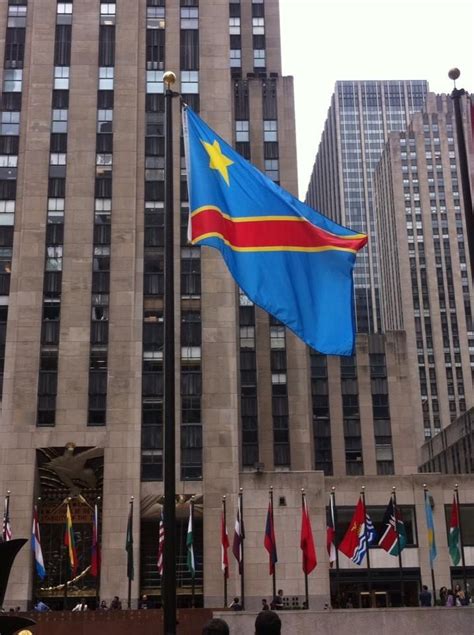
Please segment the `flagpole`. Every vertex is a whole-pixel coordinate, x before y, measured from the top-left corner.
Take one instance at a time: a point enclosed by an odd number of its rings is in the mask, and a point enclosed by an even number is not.
[[[455,486],[454,491],[458,512],[459,531],[460,537],[461,559],[463,571],[463,577],[464,591],[467,595],[467,582],[466,567],[464,549],[464,541],[463,536],[461,514],[461,510],[459,500],[458,484],[456,482]]]
[[[134,497],[132,496],[129,503],[130,507],[129,513],[130,523],[129,527],[130,531],[130,535],[132,540],[132,551],[133,549],[133,517],[134,501]],[[132,579],[130,575],[128,569],[128,561],[127,563],[127,570],[128,586],[127,603],[127,607],[130,611],[131,607],[131,595]],[[127,554],[127,559],[129,559],[131,555]],[[128,532],[128,527],[127,530]]]
[[[165,287],[164,302],[164,404],[163,408],[164,426],[164,526],[166,539],[164,546],[164,578],[163,583],[164,635],[175,635],[176,631],[176,503],[175,498],[176,486],[175,411],[175,369],[174,268],[174,231],[173,227],[174,213],[173,188],[173,151],[172,100],[176,94],[170,89],[176,80],[175,74],[170,71],[164,73],[163,80],[165,84],[165,183],[164,199],[165,219],[164,276]]]
[[[309,609],[309,592],[308,579],[308,575],[306,571],[304,571],[305,594],[306,608]],[[305,489],[303,488],[301,490],[302,510],[302,514],[303,516],[306,512],[305,497]],[[304,565],[303,568],[304,570]]]
[[[433,606],[436,606],[436,588],[434,571],[433,566],[433,561],[431,555],[431,549],[429,549],[430,551],[429,558],[430,556],[430,561],[431,577],[433,592]],[[427,504],[429,505],[427,484],[423,484],[424,491],[424,495],[425,509],[426,509]]]
[[[394,510],[395,528],[397,536],[398,561],[399,563],[400,584],[401,602],[402,608],[405,604],[405,597],[404,588],[403,571],[402,558],[400,546],[400,538],[398,524],[398,510],[396,494],[396,487],[393,485],[392,490],[393,504]]]
[[[227,579],[227,575],[225,569],[223,570],[224,592],[224,608],[227,608],[228,598]],[[222,497],[222,506],[223,520],[225,531],[227,526],[226,521],[226,497],[224,494]],[[224,549],[224,546],[222,542],[222,527],[221,529],[221,566],[223,562],[222,553]]]
[[[65,566],[65,579],[63,601],[63,610],[67,610],[68,588],[68,575],[71,570],[70,561],[70,557],[69,550],[67,546],[65,546],[65,561],[66,559]],[[68,520],[67,515],[69,503],[72,498],[68,497],[66,505],[66,532],[69,534]],[[70,541],[70,535],[69,538]]]
[[[5,543],[8,539],[8,525],[10,522],[9,518],[10,500],[11,491],[8,490],[5,498],[4,505],[4,516],[2,530],[2,538]]]
[[[271,508],[271,516],[272,530],[274,534],[274,523],[273,500],[273,486],[270,486],[269,493]],[[272,584],[272,590],[273,598],[277,597],[276,596],[276,563],[273,563]],[[269,557],[272,557],[273,553],[272,555]]]
[[[192,571],[192,590],[191,607],[195,609],[195,577],[196,563],[194,551],[194,544],[193,546],[193,553],[194,561],[193,565],[194,567],[194,571]],[[194,496],[192,496],[190,500],[190,504],[191,524],[193,532],[193,544],[194,542]]]
[[[365,493],[365,487],[363,484],[361,487],[361,494],[363,503],[364,511],[364,530],[367,552],[366,550],[367,566],[368,582],[370,601],[371,608],[373,603],[372,590],[372,582],[371,569],[369,549],[369,543],[367,529],[367,515]]]
[[[99,536],[99,506],[101,498],[99,495],[97,498],[94,512],[94,516],[96,516],[97,522],[95,523],[96,527],[96,560],[98,564],[96,574],[96,609],[100,608],[99,607],[100,591],[100,561],[99,557],[100,551],[100,544],[101,542]],[[94,529],[94,522],[93,524],[93,531]]]
[[[337,513],[335,493],[336,487],[332,486],[330,495],[332,510],[330,507],[331,520],[334,526],[334,545],[336,557],[336,596],[337,601],[339,604],[339,560],[337,542],[337,535],[336,531],[337,521]],[[343,608],[342,606],[338,608]]]
[[[243,488],[240,488],[239,493],[240,522],[240,529],[239,527],[240,535],[241,561],[240,560],[241,568],[241,602],[242,610],[245,610],[245,580],[244,557],[244,540],[242,537],[242,528],[244,527],[243,512]]]

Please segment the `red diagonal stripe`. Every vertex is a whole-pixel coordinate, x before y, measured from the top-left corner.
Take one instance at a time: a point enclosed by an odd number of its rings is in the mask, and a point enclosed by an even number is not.
[[[236,248],[269,248],[276,247],[298,249],[332,248],[358,251],[367,243],[367,236],[359,236],[352,238],[345,238],[334,235],[303,220],[298,219],[292,220],[285,219],[281,220],[273,218],[264,220],[241,220],[237,221],[225,217],[218,210],[210,208],[202,210],[192,216],[192,238],[193,242],[203,238],[208,234],[219,234],[232,246]]]

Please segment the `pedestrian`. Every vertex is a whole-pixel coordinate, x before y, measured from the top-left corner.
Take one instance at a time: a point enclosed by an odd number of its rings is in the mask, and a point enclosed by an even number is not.
[[[149,602],[148,597],[145,593],[141,598],[139,604],[139,608],[142,609],[148,609],[149,607]]]
[[[83,597],[77,605],[71,610],[74,612],[82,611],[86,611],[88,610],[88,606]]]
[[[99,610],[108,610],[108,608],[107,604],[105,600],[102,600],[100,603]]]
[[[432,595],[427,586],[423,584],[422,590],[419,595],[420,606],[425,607],[430,607],[432,602]]]
[[[455,603],[456,606],[464,606],[466,603],[466,597],[464,592],[459,584],[458,583],[455,587],[454,591]]]
[[[257,616],[255,623],[255,635],[281,635],[281,622],[280,618],[277,613],[271,610],[266,611],[261,611]]]
[[[446,603],[448,594],[448,590],[446,586],[442,586],[444,587],[441,587],[439,593],[441,606],[446,606]]]
[[[242,610],[242,606],[240,602],[239,597],[234,597],[233,601],[232,602],[229,606],[229,608],[235,611],[240,611]]]
[[[283,594],[283,590],[279,589],[276,596],[275,595],[272,601],[271,608],[273,610],[279,610],[283,609],[284,605]]]
[[[202,635],[229,635],[230,631],[227,622],[220,618],[213,618],[203,626]]]
[[[122,608],[122,604],[119,598],[119,596],[114,596],[114,598],[111,603],[110,608],[112,610],[121,610]]]
[[[454,607],[455,605],[455,598],[452,589],[448,589],[447,594],[446,607]]]
[[[263,611],[266,610],[270,610],[270,607],[266,599],[264,599],[266,598],[262,599],[262,606],[261,610]]]

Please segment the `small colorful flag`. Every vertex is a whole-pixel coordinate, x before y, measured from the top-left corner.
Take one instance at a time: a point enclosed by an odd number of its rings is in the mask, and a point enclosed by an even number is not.
[[[98,506],[99,505],[95,504],[94,511],[92,533],[92,547],[91,568],[90,572],[92,576],[97,577],[99,576],[101,560],[100,548],[98,534]]]
[[[193,535],[193,504],[191,501],[190,506],[186,541],[187,549],[187,565],[193,579],[195,576],[195,560],[193,544],[194,540]]]
[[[5,498],[4,505],[4,512],[2,528],[2,538],[4,542],[12,540],[12,530],[10,520],[10,493],[8,493]]]
[[[356,507],[351,521],[344,537],[338,547],[339,551],[352,560],[357,565],[361,564],[367,552],[368,546],[374,543],[376,539],[376,533],[372,522],[366,511],[365,504],[361,495]]]
[[[270,498],[267,514],[265,530],[264,544],[265,548],[269,554],[269,574],[273,575],[275,571],[275,566],[278,560],[275,534],[274,527],[273,506]]]
[[[188,179],[190,218],[190,238],[193,244],[212,247],[220,251],[229,270],[238,285],[252,301],[281,321],[308,345],[322,353],[334,355],[352,355],[355,339],[355,322],[353,306],[353,270],[357,253],[367,243],[367,236],[339,225],[303,203],[275,183],[242,157],[189,108],[183,110],[183,125]]]
[[[241,498],[239,495],[238,501],[238,505],[234,532],[233,545],[232,550],[235,557],[239,565],[239,574],[242,575],[243,569],[243,555],[245,535],[243,520],[241,512]]]
[[[459,508],[457,503],[456,496],[454,496],[451,511],[448,542],[449,546],[449,553],[454,566],[458,565],[461,559],[460,523],[459,514]]]
[[[76,551],[74,534],[72,517],[69,502],[66,505],[66,528],[64,540],[64,543],[68,550],[69,560],[70,569],[72,578],[76,577],[78,563],[77,558],[77,553]]]
[[[301,533],[300,534],[300,547],[303,555],[302,566],[303,572],[307,575],[311,573],[317,565],[317,558],[309,513],[307,504],[306,497],[303,497],[302,508]]]
[[[406,530],[399,510],[395,505],[393,496],[391,496],[382,521],[383,532],[378,544],[381,547],[391,555],[398,556],[405,547],[407,542]]]
[[[158,554],[157,565],[160,576],[164,575],[163,574],[164,568],[164,546],[165,536],[164,523],[163,510],[160,515],[159,526],[159,533],[158,550]]]
[[[427,528],[427,533],[429,549],[430,564],[432,568],[433,563],[437,556],[437,551],[435,537],[434,524],[431,506],[430,504],[429,495],[427,490],[425,490],[425,512]]]
[[[334,503],[333,496],[330,496],[329,510],[327,521],[327,534],[326,539],[327,549],[329,560],[329,566],[332,568],[334,562],[336,561],[337,557],[335,545],[335,524]]]
[[[127,553],[127,577],[130,581],[134,579],[134,565],[133,542],[133,506],[131,503],[128,517],[126,537],[125,549]]]
[[[38,517],[37,507],[35,505],[33,513],[32,537],[31,541],[33,553],[34,553],[36,570],[38,576],[42,579],[46,578],[46,573],[43,556],[41,544],[40,533],[40,529]]]
[[[221,567],[224,577],[227,578],[229,577],[229,561],[228,557],[229,539],[225,519],[224,511],[222,511],[221,522]]]

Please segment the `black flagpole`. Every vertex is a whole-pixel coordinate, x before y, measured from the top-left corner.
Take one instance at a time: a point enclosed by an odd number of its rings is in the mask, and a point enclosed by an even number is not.
[[[270,486],[269,494],[271,507],[271,520],[273,535],[274,533],[274,524],[273,501],[273,488],[274,487]],[[273,563],[272,585],[272,589],[273,597],[274,599],[276,596],[276,563]],[[276,545],[273,546],[276,547]]]
[[[403,571],[402,558],[400,546],[400,538],[398,524],[398,510],[396,494],[396,487],[394,486],[392,487],[393,495],[392,493],[395,524],[395,528],[397,536],[398,559],[399,565],[400,584],[401,602],[402,608],[405,604],[404,584],[403,575]]]
[[[165,635],[176,635],[176,520],[175,497],[176,488],[175,463],[175,348],[174,339],[175,335],[174,304],[174,233],[173,218],[174,214],[173,193],[173,141],[172,118],[172,98],[177,95],[170,89],[177,77],[171,72],[165,72],[163,78],[165,87],[165,185],[164,198],[165,220],[164,279],[165,283],[164,312],[164,527],[166,539],[164,546],[164,578],[163,583],[164,631]]]
[[[462,189],[466,227],[466,238],[469,250],[472,280],[474,280],[474,214],[472,202],[470,176],[463,122],[461,108],[461,98],[467,94],[465,90],[454,87],[451,96],[454,106],[457,142],[459,171],[461,176]],[[450,70],[448,76],[454,81],[459,78],[460,74],[459,69],[455,68]]]
[[[195,581],[196,565],[196,561],[194,549],[194,496],[191,496],[190,503],[191,523],[193,534],[193,542],[192,549],[193,547],[194,564],[193,562],[194,567],[194,571],[192,571],[192,590],[191,607],[195,609]]]
[[[306,609],[309,609],[309,592],[308,579],[308,575],[305,570],[304,572],[305,594]],[[303,487],[301,490],[302,512],[302,516],[304,516],[307,512],[306,506],[305,503],[305,491]],[[303,554],[303,559],[304,559],[304,552]],[[303,564],[304,564],[304,560],[303,560]]]
[[[367,527],[367,513],[366,509],[365,488],[364,484],[361,488],[361,494],[363,502],[364,512],[364,529],[366,544],[367,552],[366,550],[367,566],[368,582],[370,602],[370,606],[371,608],[373,603],[372,590],[372,581],[370,560],[369,549],[369,545]]]
[[[130,535],[127,535],[127,542],[130,538],[131,542],[132,554],[132,563],[133,561],[133,514],[134,502],[134,498],[132,495],[129,505],[130,505],[129,514],[130,523],[129,528],[127,525],[127,532],[130,527]],[[130,611],[131,607],[131,601],[132,581],[131,572],[129,569],[130,554],[128,552],[127,557],[127,570],[128,584],[127,603],[127,607]]]
[[[239,495],[239,507],[240,525],[239,529],[240,535],[240,540],[241,558],[240,562],[241,576],[241,602],[242,610],[246,609],[245,608],[245,580],[244,557],[244,537],[245,533],[244,531],[243,508],[243,488],[240,488]]]
[[[226,572],[225,568],[223,571],[224,587],[224,608],[227,608],[228,599],[227,580],[228,568]],[[227,533],[226,514],[226,498],[225,494],[222,498],[222,510],[223,516],[224,532]],[[223,535],[221,535],[221,551],[222,549],[221,557],[221,561],[222,559],[221,565],[224,561],[223,557],[224,551],[224,544],[222,541]],[[222,534],[222,526],[221,528],[221,534]]]
[[[460,541],[461,559],[463,571],[463,575],[464,593],[467,594],[467,582],[466,567],[464,549],[464,541],[462,528],[461,511],[459,500],[458,484],[456,484],[454,490],[456,502],[458,510],[458,517],[460,537]]]
[[[330,510],[331,521],[334,527],[334,539],[336,571],[336,599],[338,605],[340,603],[339,582],[339,561],[337,541],[336,531],[337,523],[337,513],[335,493],[335,486],[332,486],[331,490],[330,499]],[[343,607],[339,606],[339,608],[345,608]]]

